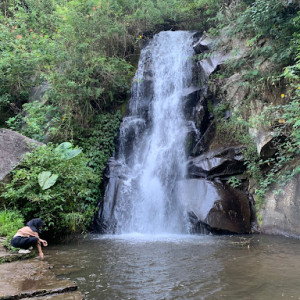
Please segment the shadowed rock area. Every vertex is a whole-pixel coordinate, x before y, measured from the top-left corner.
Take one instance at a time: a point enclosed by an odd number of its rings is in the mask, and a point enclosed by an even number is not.
[[[83,298],[81,292],[77,291],[75,292],[59,294],[52,295],[43,297],[23,298],[24,300],[28,299],[35,300],[71,300],[82,300]]]
[[[228,147],[226,148],[222,148],[212,151],[206,153],[197,157],[193,158],[189,161],[188,171],[189,177],[203,178],[212,179],[218,177],[227,177],[233,175],[241,174],[245,171],[244,158],[242,151],[243,147]]]
[[[189,179],[181,182],[178,191],[181,195],[180,199],[184,199],[182,205],[184,209],[188,214],[196,232],[201,231],[197,229],[203,225],[209,232],[218,233],[224,233],[228,232],[235,233],[248,233],[251,231],[250,224],[251,215],[249,201],[246,194],[219,183],[201,179]]]

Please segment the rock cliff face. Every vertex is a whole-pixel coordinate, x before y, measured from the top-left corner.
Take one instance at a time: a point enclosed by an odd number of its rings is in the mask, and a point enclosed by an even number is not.
[[[192,91],[187,95],[185,105],[185,114],[187,119],[194,125],[196,129],[190,131],[187,140],[187,152],[189,157],[187,179],[180,183],[178,192],[183,200],[182,206],[188,214],[190,219],[192,232],[233,233],[247,233],[251,232],[251,224],[254,219],[252,199],[245,190],[232,188],[226,182],[233,176],[242,176],[245,170],[244,159],[242,152],[244,145],[231,145],[229,144],[225,147],[216,145],[212,150],[210,146],[213,142],[215,134],[215,128],[214,115],[208,110],[209,90],[209,76],[215,71],[227,60],[233,56],[233,53],[225,51],[222,47],[215,51],[212,50],[216,41],[202,35],[194,44],[194,48],[195,54],[200,55],[204,53],[210,53],[207,58],[195,62],[194,71],[194,85],[202,87]],[[230,117],[230,112],[224,117]]]
[[[223,119],[229,120],[234,112],[244,106],[243,102],[248,96],[251,91],[250,85],[244,84],[243,69],[217,82],[211,79],[212,74],[221,68],[229,60],[233,63],[250,56],[250,49],[245,46],[247,42],[236,39],[228,39],[226,35],[219,37],[218,41],[202,35],[194,34],[194,52],[197,57],[208,57],[203,59],[195,60],[193,70],[193,81],[191,87],[185,90],[183,111],[188,125],[188,132],[186,140],[186,152],[188,156],[187,169],[187,178],[181,181],[177,192],[182,200],[182,207],[189,217],[191,232],[200,233],[206,232],[219,233],[245,233],[256,232],[258,227],[256,219],[255,204],[255,191],[250,185],[246,170],[243,152],[248,145],[234,142],[224,139],[221,144],[216,138],[216,122],[210,106],[216,106],[219,102],[230,103],[231,109],[224,112]],[[272,190],[267,194],[264,208],[257,213],[263,217],[260,230],[265,233],[296,235],[300,235],[299,219],[300,209],[299,177],[295,177],[292,181],[282,188],[282,193],[277,197]],[[108,188],[108,195],[113,190],[112,201],[103,204],[95,221],[95,229],[102,232],[106,232],[112,222],[106,217],[112,216],[119,186],[123,184],[122,174],[111,181],[114,185],[112,190]],[[271,158],[274,154],[274,140],[271,128],[250,128],[249,134],[253,135],[258,154],[262,159]],[[144,75],[144,105],[139,106],[144,114],[144,119],[148,122],[149,103],[153,89],[151,63],[146,59],[147,68]],[[255,116],[263,111],[265,103],[260,99],[250,99],[248,116]],[[141,123],[137,130],[127,130],[132,137],[124,147],[130,152],[134,139],[139,136],[145,124]],[[236,178],[241,184],[234,188],[227,183]],[[105,213],[106,219],[103,215],[103,211],[109,211]],[[217,42],[222,46],[215,47]],[[265,69],[265,63],[260,67]],[[108,172],[106,177],[112,177]],[[110,163],[114,166],[113,159]],[[233,137],[236,132],[232,132]],[[263,96],[267,99],[267,95]],[[274,187],[274,191],[278,188]]]
[[[299,220],[300,212],[300,175],[298,174],[290,181],[286,184],[283,188],[278,184],[274,184],[266,195],[265,200],[265,204],[261,211],[262,222],[260,228],[263,233],[274,234],[280,234],[289,236],[293,236],[300,237],[300,224]],[[275,191],[279,190],[281,187],[283,191],[277,195]]]
[[[187,124],[188,132],[186,142],[186,153],[189,158],[187,166],[187,178],[179,183],[179,187],[177,193],[182,201],[181,206],[185,213],[189,216],[191,232],[200,233],[204,232],[221,233],[251,233],[251,224],[254,218],[252,206],[252,200],[247,192],[242,189],[234,189],[226,183],[233,176],[242,176],[245,170],[243,152],[244,145],[232,145],[216,147],[210,151],[210,146],[215,134],[215,128],[214,117],[208,108],[208,81],[211,74],[232,55],[221,48],[206,59],[194,61],[192,85],[184,90],[183,105],[183,111]],[[125,149],[125,153],[128,158],[127,164],[130,163],[130,154],[136,140],[144,129],[145,123],[149,122],[148,113],[153,92],[152,74],[150,57],[144,56],[144,66],[141,84],[143,88],[138,90],[142,95],[142,102],[136,107],[130,107],[130,110],[143,117],[146,122],[134,123],[134,127],[125,126],[124,122],[121,130],[126,130],[127,139],[117,146],[117,154],[119,148]],[[102,232],[114,232],[114,227],[118,221],[113,218],[116,202],[120,197],[119,193],[123,185],[126,185],[127,179],[116,171],[119,167],[113,158],[109,164],[111,172],[106,174],[110,181],[107,187],[105,200],[100,204],[101,208],[94,222],[95,229]],[[198,55],[211,50],[215,41],[206,37],[194,34],[194,53]]]
[[[222,66],[225,59],[229,59],[232,64],[241,58],[246,58],[250,56],[250,49],[245,46],[247,42],[236,39],[229,39],[221,35],[220,40],[221,49],[215,50],[206,44],[212,45],[214,41],[202,37],[195,45],[197,53],[210,53],[209,59],[197,63],[198,69],[204,66],[209,66],[205,76],[207,84],[201,102],[202,107],[207,107],[207,101],[211,101],[213,105],[218,102],[229,103],[233,112],[239,109],[243,109],[245,99],[249,100],[247,113],[249,118],[260,114],[270,104],[278,105],[280,97],[280,91],[265,93],[255,98],[248,97],[251,91],[249,84],[245,84],[244,74],[245,70],[241,69],[237,72],[222,80],[209,82],[207,76]],[[238,146],[227,141],[223,141],[223,148],[215,140],[215,124],[213,116],[210,116],[200,139],[192,141],[193,146],[190,152],[191,158],[188,167],[190,178],[202,178],[224,183],[233,176],[242,180],[243,184],[242,188],[245,194],[249,195],[250,211],[252,211],[256,201],[255,188],[255,182],[251,182],[251,188],[246,176],[242,174],[245,170],[243,158],[241,151],[245,145]],[[278,183],[272,185],[265,196],[264,203],[256,213],[251,213],[251,222],[256,231],[255,214],[259,215],[260,223],[259,230],[264,233],[271,234],[282,234],[290,236],[300,236],[300,178],[298,174],[283,186]],[[256,146],[258,157],[264,160],[273,158],[281,141],[277,140],[284,137],[275,138],[271,126],[257,125],[257,128],[249,128],[249,133],[254,139]],[[268,60],[257,66],[258,70],[263,71],[273,66]],[[208,225],[211,219],[200,217],[194,212],[194,218]],[[236,53],[231,52],[227,53],[224,48],[235,49]],[[223,118],[230,118],[231,112],[226,112]],[[294,166],[290,166],[290,170],[297,167],[297,161]],[[211,57],[216,59],[213,63]],[[274,93],[279,93],[275,98]],[[279,189],[282,193],[276,193]]]
[[[38,145],[43,145],[40,143],[11,130],[5,129],[0,129],[0,181],[3,181],[5,178],[13,169],[21,161],[24,154],[31,151]]]

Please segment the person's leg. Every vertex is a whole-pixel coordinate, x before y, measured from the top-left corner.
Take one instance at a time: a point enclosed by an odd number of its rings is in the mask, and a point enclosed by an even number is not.
[[[16,248],[20,248],[21,243],[21,239],[23,239],[19,236],[14,237],[11,241],[11,245]]]
[[[32,246],[33,246],[37,245],[38,239],[39,238],[33,237],[24,237],[16,236],[18,237],[14,237],[11,242],[11,245],[16,248],[27,249]]]
[[[20,248],[26,249],[30,248],[29,247],[37,245],[38,241],[38,238],[36,237],[27,237],[29,238],[25,238],[22,242],[22,247]]]

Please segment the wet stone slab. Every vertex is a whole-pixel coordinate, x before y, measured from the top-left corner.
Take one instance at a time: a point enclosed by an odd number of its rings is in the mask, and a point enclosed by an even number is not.
[[[13,253],[6,250],[3,245],[5,238],[1,237],[0,238],[0,264],[7,262],[10,262],[18,260],[31,258],[35,256],[36,255],[33,251],[27,254],[23,254]]]
[[[41,297],[23,298],[23,300],[82,300],[83,298],[82,293],[78,291],[75,291],[75,292],[59,294],[55,294],[47,296]]]
[[[49,268],[50,268],[49,264],[43,261],[35,260],[27,260],[1,264],[0,267],[0,299],[20,299],[47,296],[49,300],[50,295],[54,296],[50,299],[61,299],[58,294],[70,292],[77,290],[77,286],[74,282],[67,280],[58,280]],[[69,298],[63,297],[65,299],[82,299],[75,295],[63,294],[71,296]],[[41,297],[40,299],[45,299],[45,297]]]

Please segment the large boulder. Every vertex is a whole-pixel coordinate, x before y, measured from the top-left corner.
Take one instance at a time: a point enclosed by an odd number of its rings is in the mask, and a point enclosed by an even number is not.
[[[205,35],[201,35],[199,39],[194,43],[193,48],[196,54],[199,54],[204,52],[208,50],[212,50],[216,44],[217,42],[217,40]]]
[[[243,193],[228,186],[224,186],[223,184],[202,179],[188,179],[180,182],[178,191],[179,197],[181,200],[183,209],[192,217],[195,229],[199,223],[204,224],[208,230],[214,233],[248,233],[252,230],[250,224],[251,214],[249,200],[246,194]]]
[[[212,179],[218,177],[226,177],[234,175],[241,174],[245,171],[244,157],[242,153],[243,147],[223,147],[191,159],[188,165],[188,173],[190,177],[197,178],[203,178]]]
[[[269,234],[280,234],[300,237],[300,174],[296,174],[284,187],[281,187],[279,183],[274,184],[266,194],[265,197],[265,205],[260,211],[262,219],[262,223],[260,227],[261,232]],[[276,193],[279,189],[283,190],[277,195]]]
[[[0,131],[0,181],[4,180],[5,177],[13,170],[15,166],[19,164],[24,154],[33,150],[37,146],[43,144],[36,141],[26,137],[14,131],[7,129],[2,128]]]
[[[276,141],[276,137],[274,137],[274,132],[271,131],[263,128],[258,129],[254,128],[250,128],[250,133],[253,137],[256,144],[257,150],[257,152],[261,158],[265,159],[269,158],[273,156],[277,150]]]

